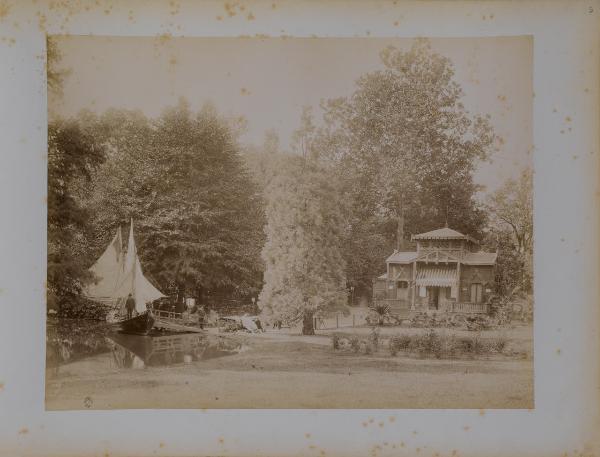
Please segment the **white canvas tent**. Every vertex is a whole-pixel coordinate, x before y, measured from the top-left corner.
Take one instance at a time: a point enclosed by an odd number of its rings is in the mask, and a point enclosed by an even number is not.
[[[132,218],[131,223],[127,250],[125,254],[122,244],[121,231],[119,227],[115,236],[105,251],[90,269],[97,277],[97,282],[88,286],[85,294],[89,299],[111,305],[123,305],[130,293],[135,298],[137,312],[146,311],[146,304],[164,296],[159,290],[150,283],[143,273],[135,244]]]

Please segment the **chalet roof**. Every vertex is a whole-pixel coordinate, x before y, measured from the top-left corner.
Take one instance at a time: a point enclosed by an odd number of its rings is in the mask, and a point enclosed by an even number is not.
[[[497,258],[497,253],[483,252],[476,252],[474,253],[467,253],[461,262],[467,265],[495,265]]]
[[[449,255],[441,251],[437,252],[433,252],[427,252],[419,257],[418,252],[395,252],[389,256],[386,260],[387,263],[403,264],[408,264],[417,259],[423,259],[427,256],[431,256],[431,261],[435,261],[435,255]],[[453,260],[458,261],[466,265],[495,265],[497,258],[497,253],[487,252],[470,252],[465,254],[463,258]],[[443,259],[440,261],[448,261]],[[381,279],[386,279],[382,277]]]
[[[415,235],[412,235],[411,240],[446,240],[461,239],[468,240],[472,242],[477,243],[472,237],[463,234],[455,230],[446,227]]]
[[[404,263],[408,264],[417,258],[418,256],[417,252],[395,252],[389,256],[386,260],[386,262],[400,263]]]

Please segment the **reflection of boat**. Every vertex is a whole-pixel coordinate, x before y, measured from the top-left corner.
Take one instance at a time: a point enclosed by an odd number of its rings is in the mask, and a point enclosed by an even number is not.
[[[109,246],[89,270],[98,278],[96,282],[88,286],[85,291],[88,299],[105,304],[114,310],[109,320],[124,332],[138,334],[147,334],[152,328],[156,319],[147,307],[151,302],[164,296],[160,291],[153,286],[143,274],[134,239],[132,218],[129,235],[128,246],[126,252],[123,246],[120,226]],[[126,318],[125,302],[130,294],[135,300],[135,315],[130,318]]]
[[[122,346],[113,342],[112,346],[112,350],[113,360],[118,368],[134,369],[139,368],[144,368],[145,364],[143,360],[138,356],[129,350]]]
[[[204,360],[230,355],[237,354],[242,347],[240,343],[229,342],[224,340],[212,341],[204,335],[196,334],[181,334],[154,336],[136,336],[119,333],[108,335],[109,340],[115,343],[119,351],[126,350],[143,361],[146,366],[160,366]],[[122,356],[119,356],[119,360],[130,360]],[[129,368],[127,365],[121,368]]]

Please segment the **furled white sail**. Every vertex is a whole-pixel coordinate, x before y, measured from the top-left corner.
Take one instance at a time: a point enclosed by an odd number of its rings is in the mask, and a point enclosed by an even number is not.
[[[125,272],[129,272],[132,271],[135,265],[135,259],[137,256],[137,250],[135,245],[134,236],[134,228],[133,219],[131,219],[129,235],[128,240],[128,246],[126,255],[125,255],[123,267]]]
[[[96,262],[89,270],[95,275],[95,282],[86,287],[85,294],[88,298],[103,302],[114,302],[114,292],[116,288],[121,282],[123,270],[122,260],[123,250],[122,245],[121,230],[119,226],[113,239],[104,252]]]
[[[133,231],[133,218],[130,227],[127,254],[123,256],[123,250],[121,246],[121,233],[119,229],[115,237],[105,252],[92,268],[102,272],[107,279],[100,290],[96,288],[88,288],[87,297],[97,301],[124,304],[130,293],[135,298],[137,312],[142,312],[146,310],[146,304],[164,296],[160,291],[153,286],[143,274],[135,243]],[[112,254],[103,259],[107,252]],[[118,252],[115,261],[114,252]],[[117,245],[121,248],[117,251]]]

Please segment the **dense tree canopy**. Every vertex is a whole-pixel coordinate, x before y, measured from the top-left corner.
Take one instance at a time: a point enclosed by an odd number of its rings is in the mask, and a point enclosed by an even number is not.
[[[486,117],[470,114],[462,104],[463,91],[455,80],[451,61],[433,51],[426,40],[417,40],[408,51],[389,47],[381,52],[382,69],[359,77],[351,96],[323,101],[324,123],[315,122],[310,106],[302,109],[297,130],[291,135],[293,154],[282,153],[277,130],[267,129],[262,146],[239,145],[248,121],[242,117],[225,118],[209,103],[194,114],[184,100],[152,120],[139,111],[109,110],[100,115],[81,111],[76,121],[58,119],[49,125],[48,270],[49,301],[74,301],[89,278],[87,270],[109,242],[116,226],[127,226],[131,217],[136,221],[136,240],[145,274],[162,290],[184,290],[197,296],[217,293],[247,299],[258,295],[262,310],[278,318],[305,321],[304,333],[310,333],[314,312],[344,307],[349,287],[355,287],[357,295],[371,296],[372,280],[385,269],[384,260],[395,247],[399,219],[404,220],[405,249],[410,235],[448,225],[469,235],[485,238],[488,247],[500,247],[498,280],[503,292],[516,285],[526,290],[531,287],[532,216],[531,211],[531,172],[525,172],[519,181],[508,182],[483,206],[474,198],[479,189],[472,178],[478,162],[488,159],[497,139]],[[49,86],[59,95],[65,73],[49,63]],[[49,41],[49,61],[61,56]]]
[[[343,184],[343,192],[350,205],[345,256],[347,261],[349,279],[360,288],[369,289],[372,279],[384,269],[382,259],[393,249],[398,217],[403,212],[406,234],[423,232],[443,226],[447,220],[453,228],[475,236],[480,235],[485,222],[485,213],[473,197],[479,189],[472,179],[477,162],[487,158],[496,140],[487,118],[470,115],[462,104],[463,89],[453,80],[454,70],[450,60],[434,52],[426,40],[418,40],[410,50],[404,51],[389,47],[380,54],[384,69],[365,74],[357,81],[355,91],[348,97],[329,100],[322,104],[325,114],[326,127],[319,130],[308,144],[319,151],[323,159],[334,163]],[[356,248],[363,250],[361,256],[357,255]]]
[[[488,197],[487,208],[491,216],[490,221],[489,244],[496,243],[499,251],[497,266],[497,280],[500,294],[508,295],[517,290],[524,293],[531,293],[533,285],[533,178],[531,169],[524,169],[518,179],[509,179],[495,192]]]
[[[532,196],[533,182],[533,177],[531,169],[524,169],[518,179],[519,180],[511,179],[505,182],[503,186],[490,196],[488,200],[488,208],[492,216],[492,222],[498,227],[503,227],[509,230],[512,236],[516,251],[520,253],[529,253],[532,251],[533,237],[533,200]]]
[[[150,121],[138,113],[109,111],[100,121],[106,135],[102,140],[111,148],[110,158],[97,174],[89,204],[93,210],[99,250],[114,226],[126,223],[132,216],[136,222],[136,240],[145,270],[163,288],[171,285],[194,293],[198,291],[228,292],[238,296],[257,295],[260,285],[261,267],[258,260],[262,243],[262,214],[258,190],[246,171],[226,119],[219,117],[213,107],[207,106],[194,116],[183,100],[178,106],[165,110],[160,118]]]
[[[71,307],[76,302],[85,283],[92,279],[87,270],[86,259],[82,254],[85,250],[85,241],[90,229],[89,220],[91,212],[77,199],[77,186],[82,182],[89,185],[93,171],[105,160],[105,149],[96,143],[92,135],[76,121],[57,120],[50,123],[48,129],[48,247],[47,296],[49,308],[58,308],[62,305]]]
[[[89,112],[80,113],[76,121],[57,121],[49,126],[49,195],[48,223],[49,257],[48,283],[50,302],[75,301],[87,281],[93,280],[87,270],[106,247],[118,225],[127,228],[130,218],[134,218],[136,241],[144,272],[163,291],[177,290],[196,295],[215,294],[232,298],[257,297],[263,279],[260,251],[264,242],[263,223],[264,216],[259,189],[246,170],[229,120],[219,116],[209,104],[198,113],[192,113],[183,100],[179,105],[168,109],[157,119],[150,119],[135,111],[110,110],[99,116]]]

